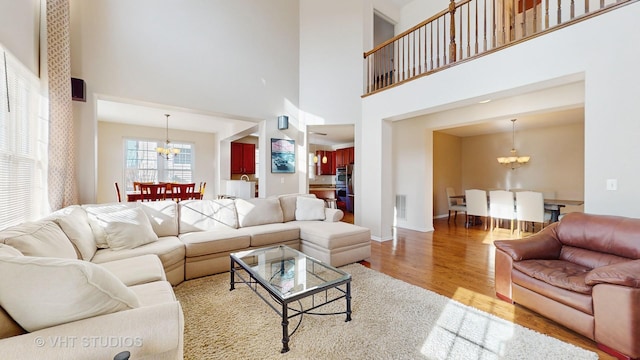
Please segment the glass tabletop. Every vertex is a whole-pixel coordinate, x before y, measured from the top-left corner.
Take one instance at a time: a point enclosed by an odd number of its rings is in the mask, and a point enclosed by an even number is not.
[[[327,288],[351,278],[351,275],[293,249],[286,246],[277,246],[250,250],[231,254],[232,258],[266,287],[279,297],[285,299],[318,289]]]

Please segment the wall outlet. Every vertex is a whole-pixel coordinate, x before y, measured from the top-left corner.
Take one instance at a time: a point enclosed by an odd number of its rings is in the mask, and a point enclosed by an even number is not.
[[[609,191],[616,191],[617,189],[617,179],[607,179],[606,185],[606,189]]]
[[[285,181],[284,177],[281,177],[280,179],[280,183],[283,184],[285,183]]]

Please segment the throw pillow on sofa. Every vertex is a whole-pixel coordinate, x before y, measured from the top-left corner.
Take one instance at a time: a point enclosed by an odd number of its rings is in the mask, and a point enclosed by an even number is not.
[[[115,203],[111,204],[101,204],[81,205],[86,212],[89,220],[89,224],[94,235],[94,239],[98,248],[108,248],[107,235],[104,229],[106,222],[101,218],[105,214],[124,210],[132,207],[127,203]]]
[[[83,260],[90,261],[96,252],[97,248],[93,233],[89,224],[89,220],[85,211],[79,206],[70,206],[57,211],[52,215],[54,220],[61,228],[70,240],[77,248]]]
[[[325,220],[325,202],[321,199],[298,196],[296,202],[296,209],[295,214],[296,220],[307,221],[321,220]]]
[[[72,259],[77,259],[78,255],[73,245],[69,239],[59,226],[54,221],[48,220],[41,220],[39,221],[22,223],[4,230],[0,233],[0,242],[13,247],[26,256],[35,256],[52,257]]]
[[[145,244],[157,241],[158,237],[155,233],[147,216],[141,208],[131,208],[115,212],[102,214],[101,219],[105,222],[104,227],[107,242],[112,250],[132,249]]]
[[[41,329],[87,318],[135,308],[140,306],[135,293],[105,269],[95,264],[80,260],[23,256],[19,257],[1,256],[0,261],[0,274],[12,274],[0,277],[0,304],[12,318],[26,330],[31,332]]]
[[[316,198],[315,194],[309,194],[294,193],[288,194],[279,195],[278,198],[279,199],[283,214],[283,221],[287,222],[296,220],[295,216],[297,197],[301,196],[311,198]]]

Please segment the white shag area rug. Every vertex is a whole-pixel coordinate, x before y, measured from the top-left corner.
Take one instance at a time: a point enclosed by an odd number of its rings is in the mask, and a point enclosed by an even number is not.
[[[185,317],[184,359],[500,359],[598,359],[597,354],[539,333],[429,291],[393,278],[358,264],[353,264],[340,268],[352,275],[352,321],[345,323],[345,315],[322,316],[305,315],[297,331],[291,336],[288,353],[280,354],[282,331],[280,316],[244,284],[237,284],[235,290],[229,291],[230,278],[228,273],[186,281],[175,288],[176,295],[182,305]],[[345,311],[345,301],[341,300],[327,305],[326,311]],[[289,332],[295,328],[299,318],[290,319]]]

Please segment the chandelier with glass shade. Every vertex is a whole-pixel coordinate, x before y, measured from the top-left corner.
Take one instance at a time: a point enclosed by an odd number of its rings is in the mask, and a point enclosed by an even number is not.
[[[530,159],[530,156],[518,156],[515,147],[515,123],[517,119],[512,119],[512,147],[510,151],[510,155],[503,157],[498,157],[497,160],[503,166],[511,168],[512,170],[517,168],[528,163]]]
[[[169,135],[168,130],[169,129],[168,124],[170,114],[164,114],[166,118],[166,140],[164,146],[156,148],[156,153],[157,151],[158,155],[163,157],[168,160],[173,156],[175,156],[179,154],[181,149],[173,147],[169,139]]]

